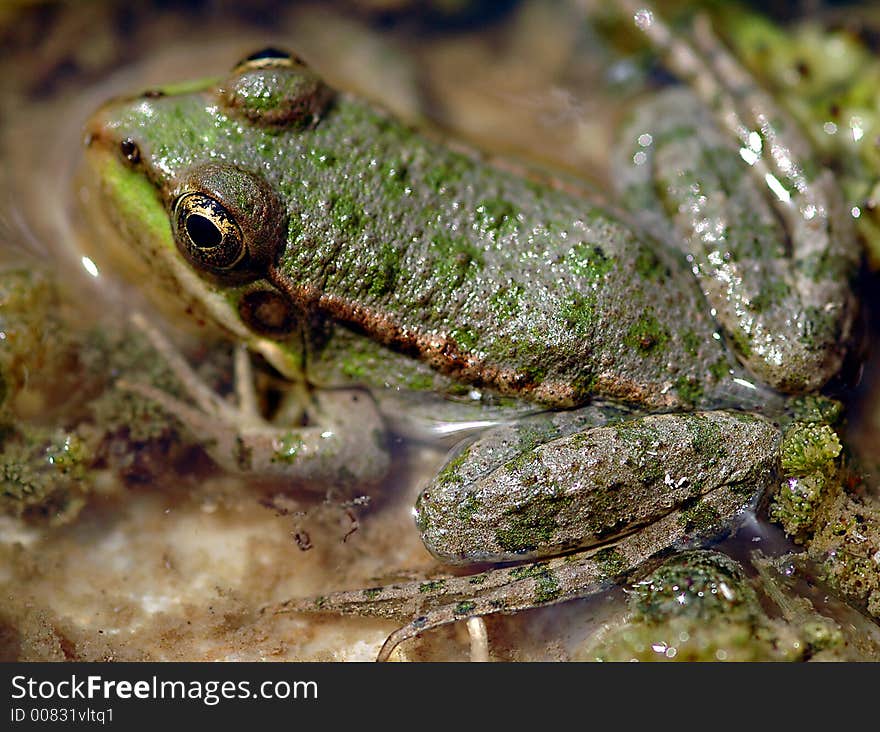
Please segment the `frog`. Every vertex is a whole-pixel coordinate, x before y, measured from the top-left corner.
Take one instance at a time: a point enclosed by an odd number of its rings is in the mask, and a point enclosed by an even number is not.
[[[157,401],[197,433],[219,465],[243,473],[269,473],[325,491],[380,483],[389,466],[387,426],[421,405],[430,413],[450,404],[470,408],[469,435],[422,492],[413,513],[426,548],[444,564],[477,569],[465,574],[277,603],[271,612],[334,611],[414,618],[388,638],[378,657],[384,661],[399,643],[439,624],[567,601],[650,570],[665,553],[715,539],[759,506],[779,480],[785,441],[781,420],[791,400],[816,394],[842,369],[855,326],[857,301],[851,284],[861,258],[851,219],[830,171],[814,164],[803,136],[701,22],[689,36],[672,31],[650,7],[619,2],[682,84],[637,107],[621,137],[618,193],[622,205],[597,204],[539,176],[522,175],[401,123],[373,103],[331,88],[303,59],[269,48],[244,59],[226,76],[166,86],[108,102],[88,121],[85,155],[102,210],[125,243],[121,256],[139,261],[159,299],[198,323],[218,329],[235,342],[236,405],[206,389],[166,337],[143,316],[133,318],[191,393],[193,405],[138,381],[119,385]],[[259,408],[248,353],[258,353],[284,379],[293,404],[269,419]],[[828,431],[813,430],[808,437],[833,459],[840,453]]]

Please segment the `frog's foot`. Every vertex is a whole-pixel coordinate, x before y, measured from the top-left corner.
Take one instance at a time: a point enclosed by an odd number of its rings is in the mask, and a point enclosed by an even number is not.
[[[232,472],[289,478],[308,487],[345,488],[375,483],[387,473],[390,460],[383,438],[384,430],[382,420],[369,394],[355,389],[318,391],[310,394],[306,414],[309,422],[303,426],[277,425],[265,419],[259,412],[248,353],[241,347],[234,353],[236,403],[230,403],[212,391],[200,378],[166,338],[139,313],[131,317],[133,324],[146,335],[196,404],[189,404],[149,384],[120,380],[116,385],[153,401],[175,416],[200,439],[205,448],[219,465]]]
[[[617,0],[664,58],[668,66],[693,92],[692,102],[677,89],[638,110],[625,131],[618,176],[624,194],[641,212],[647,206],[673,222],[672,242],[684,249],[706,296],[742,360],[759,379],[783,392],[816,390],[841,368],[854,320],[856,303],[851,284],[860,256],[852,218],[831,172],[815,163],[812,148],[791,117],[755,81],[715,36],[706,15],[698,16],[690,37],[672,31],[643,0]],[[653,228],[658,217],[648,213],[645,223]]]
[[[376,658],[384,662],[401,642],[434,628],[468,619],[498,613],[512,613],[594,595],[616,585],[636,580],[653,569],[670,551],[697,546],[716,539],[735,528],[754,505],[755,497],[731,487],[715,491],[696,504],[673,511],[661,519],[621,538],[613,544],[545,561],[498,568],[474,575],[440,577],[378,587],[339,592],[317,597],[291,600],[262,608],[264,613],[282,614],[295,612],[367,615],[399,619],[409,617],[414,619],[390,635]]]

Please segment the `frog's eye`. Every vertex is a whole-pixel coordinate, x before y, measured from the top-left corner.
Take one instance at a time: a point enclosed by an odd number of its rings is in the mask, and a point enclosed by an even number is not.
[[[227,110],[257,125],[276,128],[283,127],[303,128],[317,124],[332,98],[334,92],[296,55],[270,48],[253,54],[240,62],[234,69],[232,74],[218,89],[219,100]]]
[[[212,163],[190,168],[172,188],[171,225],[177,248],[198,272],[224,282],[246,282],[262,277],[282,246],[287,219],[285,210],[274,191],[263,177],[229,164]]]
[[[267,47],[249,55],[236,64],[232,71],[238,73],[247,70],[275,67],[276,68],[300,66],[304,68],[308,65],[299,57],[292,53],[272,47]]]
[[[239,264],[246,253],[241,230],[232,216],[218,201],[202,193],[191,193],[179,197],[174,207],[173,217],[175,238],[191,262],[212,272],[222,273],[233,269]]]

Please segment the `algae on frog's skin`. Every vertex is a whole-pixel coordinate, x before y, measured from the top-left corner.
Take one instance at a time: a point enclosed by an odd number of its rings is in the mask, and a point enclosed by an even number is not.
[[[565,496],[549,496],[543,499],[532,502],[522,507],[512,507],[506,512],[504,524],[498,527],[495,534],[495,543],[505,551],[514,555],[536,551],[550,542],[558,525],[557,516],[572,505],[573,499]]]
[[[560,585],[552,569],[543,564],[539,563],[515,568],[509,572],[512,579],[520,579],[526,577],[532,577],[536,579],[533,601],[536,606],[552,603],[560,596]]]

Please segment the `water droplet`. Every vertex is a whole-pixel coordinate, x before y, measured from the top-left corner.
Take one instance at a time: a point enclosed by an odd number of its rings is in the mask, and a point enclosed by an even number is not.
[[[634,16],[634,20],[637,27],[643,31],[647,31],[653,24],[654,20],[653,13],[649,10],[644,8],[637,11]]]

